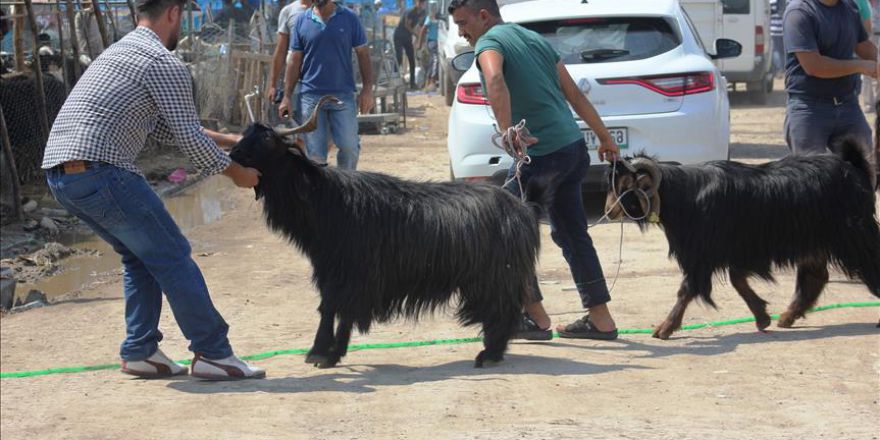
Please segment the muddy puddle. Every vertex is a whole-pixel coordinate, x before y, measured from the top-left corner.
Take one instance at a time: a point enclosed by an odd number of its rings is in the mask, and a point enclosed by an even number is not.
[[[61,271],[56,275],[41,279],[33,284],[21,283],[16,286],[16,297],[23,297],[32,290],[42,291],[50,301],[54,298],[79,290],[98,280],[99,276],[121,270],[120,258],[107,243],[94,235],[81,232],[68,232],[60,235],[55,241],[72,248],[98,252],[91,252],[72,256],[60,261]],[[174,194],[163,197],[164,204],[184,233],[190,229],[217,221],[234,206],[230,194],[235,187],[231,181],[221,176],[213,176]]]

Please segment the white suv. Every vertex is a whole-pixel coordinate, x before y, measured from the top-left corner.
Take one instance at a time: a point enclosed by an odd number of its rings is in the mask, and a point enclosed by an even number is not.
[[[694,34],[693,27],[676,0],[535,0],[501,7],[501,14],[505,21],[517,23],[544,36],[557,51],[574,79],[594,105],[625,155],[643,152],[664,161],[688,164],[729,158],[729,106],[726,83],[711,59],[737,56],[742,49],[736,41],[720,39],[716,42],[717,55],[708,55]],[[482,89],[476,67],[472,65],[459,80],[449,119],[448,144],[452,179],[503,181],[512,159],[490,142],[494,129],[494,116]],[[591,167],[586,184],[586,190],[604,190],[604,165],[600,165],[595,150],[598,146],[596,135],[572,112],[583,132],[591,152]]]

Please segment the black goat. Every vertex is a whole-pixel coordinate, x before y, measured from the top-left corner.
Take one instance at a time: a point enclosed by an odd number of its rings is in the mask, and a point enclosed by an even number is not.
[[[639,219],[638,224],[644,230],[651,221],[658,221],[668,240],[670,256],[675,257],[684,275],[675,305],[665,320],[654,331],[654,337],[666,339],[680,326],[687,305],[696,297],[715,307],[711,297],[713,275],[727,271],[732,284],[756,318],[756,326],[762,330],[771,324],[765,302],[748,286],[747,279],[753,275],[772,281],[771,269],[775,267],[797,267],[797,281],[794,299],[778,321],[778,326],[787,328],[813,306],[829,278],[827,267],[829,263],[841,269],[850,277],[862,280],[874,295],[880,297],[880,231],[875,214],[875,197],[871,186],[872,172],[855,139],[837,141],[831,149],[841,155],[789,156],[777,161],[754,166],[722,160],[695,166],[667,165],[646,157],[618,162],[609,174],[610,189],[606,202],[611,218],[619,218],[626,214]]]
[[[529,279],[534,275],[539,239],[536,213],[515,197],[498,187],[454,182],[412,182],[377,173],[349,171],[320,166],[308,159],[303,151],[284,139],[282,134],[258,123],[246,129],[243,139],[232,149],[231,158],[242,165],[258,169],[262,175],[255,191],[258,199],[262,197],[267,226],[289,239],[312,261],[313,280],[321,294],[319,329],[305,362],[322,367],[334,367],[347,350],[353,325],[366,334],[374,321],[383,322],[397,316],[417,318],[420,313],[444,306],[458,293],[457,319],[464,325],[482,324],[485,349],[476,357],[475,367],[501,360],[521,318],[521,309],[528,292]],[[309,123],[292,131],[307,131]],[[334,319],[340,320],[334,336]]]

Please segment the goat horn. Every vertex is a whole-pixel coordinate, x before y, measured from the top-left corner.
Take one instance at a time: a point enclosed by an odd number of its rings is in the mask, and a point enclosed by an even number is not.
[[[659,187],[662,177],[661,173],[655,162],[647,158],[639,157],[631,161],[631,166],[636,170],[646,171],[650,176],[653,182],[652,189],[656,191]]]
[[[342,104],[342,101],[331,95],[326,95],[321,97],[309,118],[304,124],[293,128],[276,130],[276,133],[283,136],[305,132],[309,132],[314,131],[317,127],[318,110],[327,102],[331,101],[337,105]]]

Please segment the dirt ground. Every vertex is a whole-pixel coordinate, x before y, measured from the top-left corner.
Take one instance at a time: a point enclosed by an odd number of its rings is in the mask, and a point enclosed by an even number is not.
[[[4,379],[0,383],[0,435],[3,439],[306,438],[325,439],[420,438],[529,439],[877,439],[880,435],[880,344],[877,308],[846,308],[811,314],[793,329],[758,332],[751,323],[681,332],[664,342],[642,334],[624,335],[615,342],[556,340],[540,343],[514,342],[503,364],[486,370],[471,368],[480,343],[352,351],[338,368],[320,370],[304,363],[303,355],[279,355],[255,362],[268,369],[268,379],[227,383],[205,382],[186,377],[173,380],[137,380],[113,370]],[[310,283],[310,262],[265,228],[252,193],[229,185],[227,190],[236,207],[215,222],[188,232],[216,305],[231,326],[230,339],[239,355],[309,347],[318,321],[316,291]],[[0,357],[3,372],[115,363],[124,330],[121,280],[118,274],[84,291],[79,297],[0,319]],[[644,235],[629,224],[624,229],[622,258],[610,305],[620,328],[648,328],[661,321],[672,305],[681,274],[668,256],[663,232],[654,228]],[[449,177],[445,143],[447,110],[440,97],[415,96],[406,134],[364,136],[361,169],[386,172],[406,178],[443,180]],[[734,160],[763,161],[786,154],[781,135],[784,106],[778,92],[769,106],[753,108],[734,96],[732,154]],[[572,321],[582,313],[566,266],[545,225],[539,272],[548,308],[556,324]],[[355,335],[352,344],[474,337],[478,329],[459,327],[447,312],[420,321],[376,325],[370,335]],[[719,282],[715,291],[718,310],[695,303],[687,312],[685,325],[748,316],[747,308],[727,282]],[[621,226],[600,224],[591,231],[609,281],[616,277]],[[819,304],[875,300],[864,287],[835,274]],[[753,283],[775,314],[783,311],[794,287],[792,273],[779,273],[777,285]],[[187,346],[166,306],[162,323],[166,338],[160,347],[176,360],[189,358]]]

